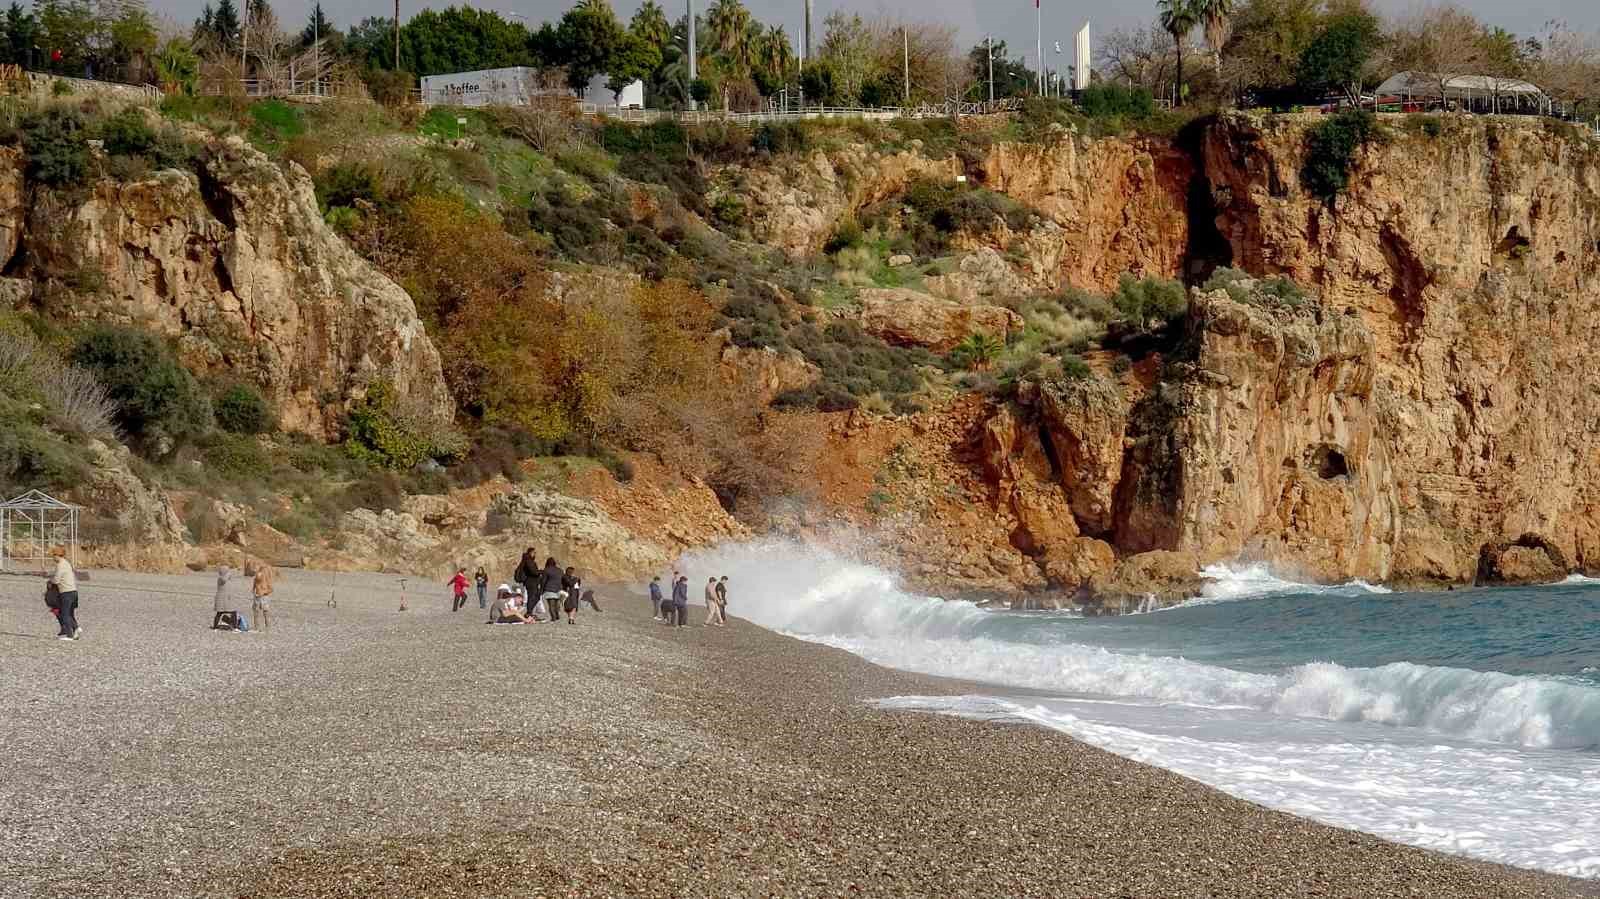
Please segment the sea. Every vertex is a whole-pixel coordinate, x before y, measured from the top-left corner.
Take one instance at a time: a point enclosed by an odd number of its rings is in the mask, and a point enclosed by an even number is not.
[[[987,719],[1015,719],[1055,730],[1136,761],[1165,768],[1247,801],[1411,845],[1583,878],[1600,878],[1600,581],[1576,578],[1551,586],[1402,593],[1359,582],[1316,587],[1278,579],[1262,566],[1216,566],[1206,569],[1204,595],[1174,608],[1116,617],[995,610],[909,591],[894,574],[839,553],[780,541],[724,545],[686,558],[683,570],[729,576],[731,613],[797,638],[838,647],[887,667],[956,678],[983,686],[960,696],[882,696],[884,707]]]

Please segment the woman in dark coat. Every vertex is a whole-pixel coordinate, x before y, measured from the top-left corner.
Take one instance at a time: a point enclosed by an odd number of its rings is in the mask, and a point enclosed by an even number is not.
[[[549,557],[538,579],[538,598],[546,603],[551,622],[555,623],[561,621],[562,594],[561,596],[563,573],[553,557]]]

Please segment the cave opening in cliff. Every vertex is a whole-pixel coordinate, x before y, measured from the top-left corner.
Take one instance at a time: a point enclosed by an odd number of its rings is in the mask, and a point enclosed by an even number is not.
[[[1320,478],[1327,480],[1346,477],[1350,474],[1348,462],[1343,452],[1333,446],[1321,445],[1314,450],[1312,456],[1312,466]]]
[[[1206,120],[1202,118],[1185,127],[1178,137],[1178,144],[1191,156],[1192,170],[1186,195],[1187,242],[1183,259],[1182,276],[1187,286],[1196,286],[1204,283],[1218,268],[1232,266],[1234,258],[1232,245],[1216,224],[1219,213],[1210,180],[1206,177],[1204,126]]]

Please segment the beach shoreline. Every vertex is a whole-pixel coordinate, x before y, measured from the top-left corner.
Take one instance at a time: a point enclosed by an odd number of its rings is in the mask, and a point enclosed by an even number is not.
[[[0,792],[0,896],[735,896],[932,895],[1061,896],[1600,896],[1600,884],[1423,851],[1276,812],[1035,726],[880,708],[872,700],[908,695],[995,694],[994,688],[885,669],[840,650],[771,633],[736,617],[727,629],[699,627],[704,611],[691,605],[692,627],[670,629],[651,621],[644,598],[610,587],[576,625],[485,626],[476,604],[452,614],[445,587],[408,580],[408,612],[398,613],[398,577],[284,572],[269,634],[210,632],[210,578],[98,573],[84,584],[83,642],[55,642],[34,579],[1,578],[0,757],[17,760]]]

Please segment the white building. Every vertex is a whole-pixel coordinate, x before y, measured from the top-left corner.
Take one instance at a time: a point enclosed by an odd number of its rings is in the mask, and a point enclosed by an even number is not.
[[[513,106],[527,106],[537,92],[537,70],[529,67],[509,67],[503,68],[426,76],[421,79],[422,98],[424,105],[445,105],[475,107],[494,105]]]

